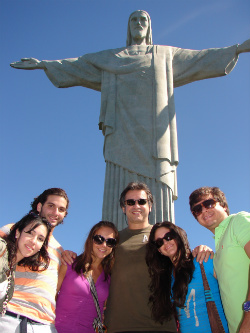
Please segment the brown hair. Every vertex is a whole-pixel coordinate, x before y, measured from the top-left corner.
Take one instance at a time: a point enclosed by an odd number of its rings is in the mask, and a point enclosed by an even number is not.
[[[117,229],[113,223],[108,221],[100,221],[100,222],[94,225],[90,231],[85,243],[84,250],[84,252],[79,255],[75,260],[72,266],[73,270],[79,275],[87,273],[92,263],[93,236],[95,235],[98,230],[102,227],[107,227],[111,228],[114,232],[114,237],[117,241],[117,245],[119,241],[119,234]],[[105,281],[111,273],[111,270],[114,263],[116,245],[115,247],[112,248],[112,252],[102,260],[102,265],[105,275]]]
[[[189,198],[189,202],[191,213],[193,207],[196,203],[201,201],[206,197],[211,195],[216,201],[218,201],[223,208],[226,208],[226,212],[229,216],[230,214],[230,213],[227,201],[224,193],[217,187],[211,187],[205,186],[207,187],[202,187],[197,189],[190,194]]]
[[[38,215],[37,207],[38,203],[41,203],[43,206],[45,202],[46,202],[49,195],[61,196],[62,197],[66,200],[67,204],[66,207],[66,211],[65,218],[67,214],[67,210],[69,206],[69,199],[65,191],[66,190],[64,190],[60,188],[50,188],[46,190],[41,194],[37,197],[34,198],[33,202],[31,202],[31,206],[32,210],[30,211],[36,212]],[[62,220],[61,224],[63,222]]]

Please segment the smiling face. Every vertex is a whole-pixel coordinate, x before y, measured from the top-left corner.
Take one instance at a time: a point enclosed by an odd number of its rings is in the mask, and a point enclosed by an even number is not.
[[[92,255],[93,261],[99,260],[100,262],[112,252],[112,247],[108,247],[105,240],[102,244],[96,244],[93,240]],[[112,228],[108,227],[100,227],[95,233],[95,235],[100,235],[106,239],[111,238],[115,238],[115,234]]]
[[[130,229],[141,229],[147,227],[149,223],[148,220],[149,213],[151,212],[151,207],[149,204],[147,195],[145,191],[143,190],[130,190],[126,193],[125,198],[125,207],[122,208],[123,212],[126,214],[127,218],[128,225]],[[131,199],[136,200],[135,205],[131,206],[130,206],[126,204],[126,200],[128,200]],[[140,199],[146,199],[147,201],[145,205],[139,205],[138,200]]]
[[[198,222],[200,224],[214,233],[215,233],[215,228],[219,226],[219,225],[228,215],[226,211],[227,209],[226,207],[222,207],[218,201],[215,206],[216,207],[210,208],[205,208],[203,205],[201,214],[196,217]],[[213,195],[210,195],[203,197],[201,201],[197,202],[194,206],[195,206],[203,202],[204,200],[213,199]]]
[[[145,12],[141,11],[136,11],[131,15],[129,23],[130,31],[132,39],[132,45],[137,44],[146,44],[146,38],[148,30],[149,25],[148,18]]]
[[[163,240],[163,245],[157,250],[163,255],[169,257],[172,262],[174,260],[172,260],[176,254],[178,249],[177,246],[175,239],[172,239],[168,241],[164,239]],[[170,229],[165,227],[160,227],[155,231],[155,235],[154,240],[157,240],[158,238],[162,238],[164,237],[166,233],[170,232]]]
[[[61,196],[55,195],[49,195],[46,201],[43,205],[39,202],[37,206],[37,212],[38,210],[40,216],[46,218],[48,222],[50,222],[53,228],[57,226],[58,224],[62,222],[66,214],[67,210],[67,202],[65,198]]]
[[[17,263],[25,257],[29,257],[37,253],[41,248],[42,247],[47,235],[47,229],[44,225],[40,225],[36,227],[36,228],[32,230],[32,229],[35,224],[35,222],[31,222],[30,224],[23,229],[21,233],[20,233],[18,229],[16,230],[17,248]]]

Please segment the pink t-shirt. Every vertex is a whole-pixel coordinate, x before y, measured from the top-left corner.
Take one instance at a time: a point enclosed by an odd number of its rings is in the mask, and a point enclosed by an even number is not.
[[[56,316],[55,325],[58,333],[67,333],[71,332],[78,333],[89,333],[94,332],[93,326],[92,326],[94,318],[97,317],[97,313],[92,294],[91,293],[89,284],[85,277],[79,276],[75,271],[74,272],[69,264],[59,293],[56,305]],[[109,291],[110,279],[109,277],[105,282],[105,276],[103,271],[98,278],[95,285],[102,314],[105,300],[107,299]]]

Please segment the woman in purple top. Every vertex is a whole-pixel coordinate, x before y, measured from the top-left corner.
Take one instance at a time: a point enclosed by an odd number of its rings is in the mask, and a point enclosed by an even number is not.
[[[92,227],[85,243],[84,252],[77,257],[72,265],[61,265],[58,281],[58,294],[56,306],[56,319],[55,323],[58,333],[89,333],[94,332],[93,323],[94,319],[98,317],[97,312],[91,291],[87,276],[91,275],[94,281],[98,297],[100,308],[102,313],[109,292],[110,276],[111,269],[114,262],[115,247],[119,239],[118,231],[112,222],[102,221]]]

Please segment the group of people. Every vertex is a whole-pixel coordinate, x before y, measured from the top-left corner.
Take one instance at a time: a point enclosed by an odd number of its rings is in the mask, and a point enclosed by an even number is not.
[[[72,251],[64,251],[53,235],[54,228],[62,222],[67,213],[69,200],[64,190],[57,188],[47,189],[31,203],[32,210],[16,224],[3,226],[0,233],[1,290],[0,307],[2,315],[0,319],[0,332],[42,332],[75,333],[106,332],[110,333],[141,332],[220,332],[241,333],[250,332],[250,301],[249,274],[250,252],[250,214],[245,212],[229,215],[229,209],[224,193],[217,187],[205,187],[195,190],[190,196],[190,210],[199,223],[214,233],[216,252],[213,259],[213,252],[201,245],[192,252],[189,245],[186,232],[175,224],[165,221],[153,225],[149,225],[149,215],[154,203],[152,194],[146,183],[132,182],[127,185],[120,197],[120,205],[128,224],[127,228],[119,232],[112,222],[102,221],[93,226],[86,240],[83,253],[77,256]]]
[[[243,212],[231,216],[224,194],[217,188],[203,187],[190,194],[190,209],[197,221],[215,235],[216,252],[212,262],[213,253],[202,246],[191,251],[185,231],[168,221],[158,221],[158,216],[164,216],[164,220],[174,220],[173,200],[177,198],[176,169],[178,164],[177,136],[173,89],[198,80],[226,75],[233,69],[240,53],[250,52],[250,40],[227,48],[201,50],[191,50],[152,44],[151,20],[147,12],[139,10],[129,16],[127,47],[103,51],[73,59],[66,59],[58,61],[42,61],[32,58],[25,58],[11,64],[13,68],[32,70],[41,68],[56,87],[82,86],[102,92],[102,100],[99,126],[105,136],[104,153],[106,164],[105,188],[103,207],[104,220],[93,226],[87,238],[83,253],[77,256],[71,251],[64,251],[53,235],[54,228],[61,223],[67,214],[69,200],[64,190],[56,188],[46,190],[32,202],[32,211],[23,219],[29,221],[24,226],[19,221],[15,226],[7,225],[1,229],[0,257],[1,263],[1,306],[0,331],[7,333],[39,332],[78,333],[103,332],[108,328],[108,333],[159,332],[218,332],[243,333],[250,332],[250,299],[249,276],[250,250],[250,214]],[[133,179],[135,175],[144,182],[130,182],[120,196],[120,212],[117,203],[117,189]],[[145,183],[151,184],[156,198],[156,204],[149,188]],[[126,220],[127,227],[118,233],[116,225],[123,226]],[[126,143],[126,154],[119,153]],[[149,222],[150,211],[154,227]],[[13,295],[15,273],[15,290]]]

